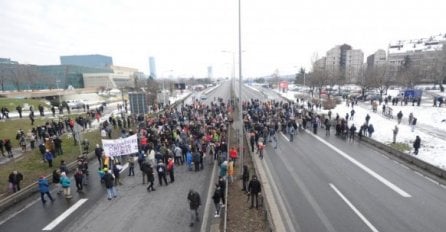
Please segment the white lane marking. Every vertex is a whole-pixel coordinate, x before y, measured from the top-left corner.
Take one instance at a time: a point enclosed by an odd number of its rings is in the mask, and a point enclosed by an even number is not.
[[[427,180],[437,185],[439,185],[439,182],[438,182],[431,178],[427,176],[424,176]]]
[[[52,222],[42,229],[44,231],[49,231],[53,229],[60,223],[70,215],[89,199],[85,199],[81,199],[78,201],[67,210],[58,217],[52,221]]]
[[[441,188],[442,187],[444,189],[446,189],[446,186],[442,184],[439,184]]]
[[[420,177],[424,177],[424,175],[416,171],[415,170],[415,174],[419,175]]]
[[[285,166],[287,172],[290,174],[294,181],[301,191],[303,195],[308,202],[314,210],[316,214],[323,224],[328,232],[336,232],[336,230],[327,217],[321,207],[317,202],[306,185],[297,174],[294,170],[294,168],[290,163],[286,161],[284,157],[280,156],[277,158],[281,159]]]
[[[380,175],[353,158],[337,148],[331,144],[316,136],[311,133],[307,133],[309,134],[323,143],[351,162],[372,176],[378,180],[382,183],[390,188],[402,196],[408,198],[412,196],[406,192]]]
[[[283,138],[289,142],[290,142],[289,138],[282,132],[279,133],[283,136]]]
[[[402,163],[399,163],[401,167],[405,168],[405,169],[409,170],[411,169]]]
[[[373,232],[379,232],[367,219],[343,194],[331,183],[329,185],[344,201],[358,216]]]
[[[1,221],[0,220],[0,225],[1,225],[8,221],[12,218],[13,218],[24,211],[29,208],[37,202],[41,200],[42,199],[38,198],[37,199],[29,203],[24,207],[14,213],[10,214],[8,217]]]

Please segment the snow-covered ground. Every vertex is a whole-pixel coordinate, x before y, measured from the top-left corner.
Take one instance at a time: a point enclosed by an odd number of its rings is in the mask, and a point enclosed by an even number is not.
[[[410,103],[406,106],[392,106],[388,104],[393,110],[394,119],[390,119],[382,115],[382,106],[378,106],[378,113],[373,113],[369,102],[362,102],[354,106],[355,113],[353,120],[349,121],[350,126],[353,122],[358,129],[365,121],[366,114],[369,114],[371,118],[369,123],[373,124],[375,131],[371,138],[388,145],[392,142],[393,134],[392,129],[397,125],[396,114],[401,110],[403,114],[403,120],[399,126],[399,132],[397,136],[397,142],[406,143],[412,148],[413,141],[417,135],[421,137],[421,146],[419,153],[416,157],[424,161],[446,170],[446,105],[440,107],[433,107],[433,100],[427,96],[423,100],[420,107],[414,106]],[[340,117],[345,117],[346,113],[350,113],[352,108],[347,106],[344,101],[331,111],[335,117],[337,112]],[[417,125],[413,133],[410,128],[407,117],[412,112],[417,119]],[[288,92],[279,94],[286,98],[294,101],[296,92],[290,91]],[[435,92],[428,92],[432,95],[443,95],[443,93]],[[328,110],[322,110],[321,113],[326,113]]]

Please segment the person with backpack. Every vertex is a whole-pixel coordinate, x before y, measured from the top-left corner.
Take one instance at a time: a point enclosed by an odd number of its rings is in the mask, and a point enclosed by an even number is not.
[[[190,212],[190,219],[191,217],[190,227],[193,227],[195,221],[198,222],[199,220],[199,215],[198,210],[201,204],[201,202],[200,195],[195,191],[191,189],[190,189],[188,194],[187,197],[188,202],[189,200]]]
[[[164,180],[166,186],[168,185],[166,177],[166,167],[162,160],[163,159],[159,160],[158,164],[157,165],[157,170],[159,181],[160,186],[164,185],[162,184],[162,180]]]

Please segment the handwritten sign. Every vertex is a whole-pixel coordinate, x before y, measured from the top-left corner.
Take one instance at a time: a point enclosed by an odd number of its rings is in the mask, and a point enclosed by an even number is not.
[[[119,156],[133,154],[138,152],[138,147],[137,136],[136,134],[129,137],[112,140],[108,140],[102,139],[103,148],[105,154],[111,156],[111,157],[115,156]]]

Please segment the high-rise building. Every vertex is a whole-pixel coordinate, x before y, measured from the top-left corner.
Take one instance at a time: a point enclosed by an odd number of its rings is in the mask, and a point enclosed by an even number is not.
[[[60,57],[60,61],[62,65],[73,65],[89,67],[96,68],[108,68],[112,65],[113,65],[112,57],[101,55],[96,54],[94,55],[80,55],[62,56]]]
[[[153,57],[149,57],[149,69],[150,77],[155,79],[157,76],[156,71],[155,58]]]
[[[357,49],[346,50],[345,68],[344,66],[345,75],[345,79],[350,83],[355,83],[358,81],[359,75],[363,66],[364,60],[364,54],[361,50]]]
[[[357,78],[363,64],[364,56],[363,52],[358,49],[353,49],[349,44],[344,44],[342,45],[338,45],[331,49],[327,51],[326,56],[318,60],[316,64],[320,69],[322,65],[321,63],[324,59],[325,61],[324,69],[327,75],[338,75],[342,78],[349,83],[353,83],[357,81]]]
[[[379,50],[372,54],[367,57],[367,68],[372,68],[378,66],[380,66],[386,64],[386,53],[383,49],[379,49]]]

